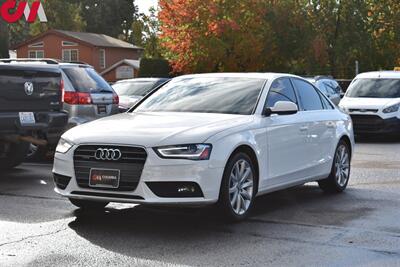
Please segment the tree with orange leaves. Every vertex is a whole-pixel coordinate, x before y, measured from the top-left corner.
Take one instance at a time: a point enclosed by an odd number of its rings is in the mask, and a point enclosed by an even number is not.
[[[264,25],[265,6],[261,0],[243,0],[239,1],[233,0],[159,0],[159,18],[161,25],[161,43],[165,51],[164,55],[171,63],[175,73],[197,73],[214,71],[218,72],[239,71],[254,71],[261,70],[265,62],[261,55],[265,46],[263,38],[267,29]]]

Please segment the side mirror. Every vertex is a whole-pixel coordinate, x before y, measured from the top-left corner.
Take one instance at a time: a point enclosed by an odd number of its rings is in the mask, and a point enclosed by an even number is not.
[[[275,103],[274,107],[270,108],[267,108],[264,113],[265,116],[271,116],[272,114],[283,115],[289,115],[296,114],[298,111],[298,107],[295,103],[288,101],[279,101]]]

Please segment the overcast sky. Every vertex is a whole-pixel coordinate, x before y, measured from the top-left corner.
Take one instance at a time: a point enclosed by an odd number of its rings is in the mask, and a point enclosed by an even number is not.
[[[148,13],[149,8],[152,7],[156,7],[158,2],[158,0],[136,0],[135,3],[139,8],[139,11],[143,13]]]

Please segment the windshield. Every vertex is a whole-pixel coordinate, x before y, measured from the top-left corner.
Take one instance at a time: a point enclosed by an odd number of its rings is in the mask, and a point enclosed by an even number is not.
[[[77,92],[92,93],[103,93],[101,92],[111,93],[114,91],[109,84],[97,73],[94,69],[85,67],[75,67],[73,68],[64,68],[63,70]]]
[[[185,112],[208,113],[236,114],[247,115],[252,114],[256,106],[258,97],[266,80],[253,78],[203,77],[197,77],[193,78],[186,78],[172,81],[168,84],[152,95],[141,104],[135,111],[142,112]]]
[[[154,81],[132,81],[130,82],[124,82],[118,83],[113,85],[113,88],[119,96],[144,96],[150,92],[154,87],[157,83]]]
[[[359,79],[354,81],[351,85],[347,94],[348,97],[355,97],[378,98],[400,98],[400,79]]]

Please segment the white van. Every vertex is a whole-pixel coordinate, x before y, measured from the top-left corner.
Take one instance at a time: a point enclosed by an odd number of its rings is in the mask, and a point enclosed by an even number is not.
[[[346,112],[351,115],[354,125],[355,134],[372,134],[383,133],[400,134],[400,72],[396,71],[380,71],[378,72],[369,72],[358,75],[352,82],[339,106]]]

